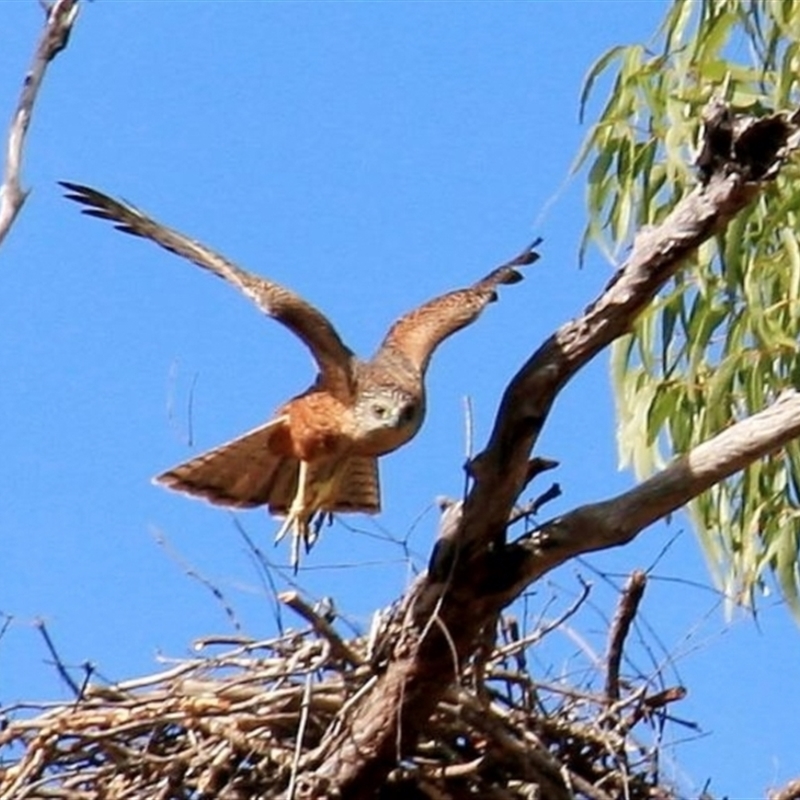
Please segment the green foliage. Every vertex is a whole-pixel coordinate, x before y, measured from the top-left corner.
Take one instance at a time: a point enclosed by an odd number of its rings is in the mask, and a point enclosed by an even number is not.
[[[684,452],[741,418],[765,407],[786,387],[800,384],[800,244],[800,196],[797,167],[791,163],[753,206],[735,220],[725,232],[706,244],[639,320],[632,334],[615,346],[612,361],[619,419],[618,440],[622,461],[646,475],[672,454]],[[609,87],[608,97],[574,167],[588,167],[588,219],[580,254],[593,241],[613,262],[628,245],[637,229],[659,222],[697,182],[693,163],[702,109],[714,94],[749,113],[796,108],[800,94],[800,4],[790,0],[673,0],[651,50],[640,45],[612,48],[588,72],[581,98],[581,115],[601,85]],[[796,613],[800,613],[798,538],[800,534],[800,446],[793,444],[697,499],[690,511],[714,575],[730,598],[751,603],[757,591],[767,591],[771,574]]]

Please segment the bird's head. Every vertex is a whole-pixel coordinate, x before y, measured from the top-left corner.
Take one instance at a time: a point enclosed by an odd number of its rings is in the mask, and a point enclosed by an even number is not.
[[[361,390],[353,411],[356,437],[364,449],[364,454],[379,455],[395,449],[403,444],[415,435],[422,423],[424,412],[424,400],[419,396],[397,387],[389,386],[379,386]]]

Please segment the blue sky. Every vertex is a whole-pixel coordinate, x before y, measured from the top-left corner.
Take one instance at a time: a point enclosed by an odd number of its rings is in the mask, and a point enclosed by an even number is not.
[[[151,475],[263,422],[280,402],[305,388],[314,376],[309,357],[292,336],[219,281],[151,245],[122,236],[62,199],[56,180],[81,181],[129,199],[163,221],[203,240],[249,268],[292,287],[328,313],[352,348],[368,357],[395,316],[438,294],[470,283],[541,234],[543,259],[472,327],[445,343],[431,363],[427,422],[416,440],[381,463],[385,511],[376,519],[353,517],[328,529],[298,578],[311,597],[330,595],[355,626],[367,626],[372,611],[398,597],[409,578],[406,537],[416,566],[423,565],[436,531],[435,496],[460,494],[465,451],[464,397],[472,399],[476,450],[485,441],[502,388],[526,356],[557,326],[579,312],[606,283],[611,269],[594,253],[580,271],[575,253],[585,219],[580,180],[567,182],[568,168],[585,131],[576,122],[580,81],[593,60],[612,44],[648,40],[665,6],[659,2],[279,3],[167,2],[86,2],[70,45],[51,68],[33,121],[23,176],[32,195],[0,253],[0,446],[5,454],[0,473],[0,611],[14,619],[0,641],[0,702],[67,697],[32,622],[42,617],[67,664],[91,661],[112,681],[155,671],[158,655],[183,657],[195,637],[231,631],[230,622],[207,588],[185,574],[188,563],[221,589],[248,635],[267,636],[275,629],[273,607],[229,513],[150,485]],[[528,601],[535,617],[554,591],[566,605],[581,576],[594,582],[593,609],[574,627],[601,652],[613,597],[598,571],[616,578],[657,561],[642,613],[660,641],[653,659],[677,661],[667,672],[690,690],[674,713],[699,723],[704,735],[674,749],[678,777],[695,795],[710,777],[713,794],[752,798],[800,772],[797,758],[800,638],[787,610],[768,597],[757,620],[725,621],[693,536],[680,516],[629,546],[558,570]],[[633,478],[617,469],[607,363],[602,357],[566,389],[551,418],[539,452],[563,464],[553,476],[565,491],[549,514],[623,490]],[[0,111],[10,116],[42,17],[36,0],[0,2]],[[258,511],[238,520],[275,561],[286,564],[288,551],[270,546],[276,523]],[[565,635],[540,654],[541,671],[564,672],[576,644]],[[690,729],[674,728],[670,739],[697,737]]]

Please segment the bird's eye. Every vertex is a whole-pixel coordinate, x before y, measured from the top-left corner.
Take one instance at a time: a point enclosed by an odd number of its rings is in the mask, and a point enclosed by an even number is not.
[[[373,404],[372,409],[373,415],[378,419],[385,419],[388,414],[388,410],[387,406],[380,404]]]
[[[410,404],[403,408],[400,419],[402,424],[407,424],[411,422],[416,416],[416,405]]]

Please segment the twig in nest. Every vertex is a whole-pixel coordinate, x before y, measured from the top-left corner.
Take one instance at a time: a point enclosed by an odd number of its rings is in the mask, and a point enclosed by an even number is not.
[[[28,193],[22,189],[20,179],[24,145],[35,102],[48,65],[60,51],[65,48],[78,13],[78,0],[56,0],[51,5],[45,5],[47,17],[44,29],[38,42],[31,66],[26,74],[17,107],[14,113],[9,130],[3,183],[0,187],[0,244],[3,241],[26,199]]]
[[[582,587],[581,593],[571,605],[556,619],[537,628],[529,634],[501,647],[496,648],[492,656],[493,663],[497,663],[498,661],[518,652],[524,651],[528,647],[542,639],[550,632],[562,626],[569,618],[575,614],[587,599],[592,587],[591,583],[581,581]]]
[[[306,797],[330,740],[345,734],[355,709],[368,697],[378,678],[368,669],[354,669],[342,658],[332,657],[333,643],[310,625],[306,630],[263,641],[232,642],[232,650],[182,662],[170,670],[107,687],[90,687],[80,702],[41,708],[38,717],[9,719],[0,736],[0,800],[45,796],[65,800],[93,797],[114,797],[141,800],[165,796],[286,797],[292,779],[296,798]],[[520,800],[536,795],[553,800],[566,800],[575,795],[596,800],[621,797],[633,800],[676,797],[655,778],[658,746],[645,753],[621,722],[610,729],[602,722],[625,709],[645,722],[667,718],[660,703],[678,699],[678,694],[644,697],[649,680],[609,709],[602,687],[595,694],[564,685],[535,684],[541,699],[534,710],[523,693],[508,692],[497,700],[481,698],[464,687],[475,682],[475,663],[465,665],[463,685],[451,687],[430,719],[424,741],[394,768],[396,786],[444,797],[466,796]],[[527,671],[490,667],[486,677],[488,686],[502,682],[534,686]],[[344,641],[360,662],[367,662],[368,636]],[[631,768],[624,759],[633,747],[642,755]]]
[[[53,663],[59,675],[68,686],[73,693],[76,699],[80,699],[82,695],[82,690],[71,677],[64,663],[60,657],[51,638],[43,620],[39,619],[34,623],[42,636],[46,646],[53,659]]]
[[[296,591],[289,591],[278,594],[278,599],[283,603],[291,608],[310,623],[318,634],[326,639],[330,643],[332,655],[345,661],[355,667],[359,666],[364,663],[362,658],[346,644],[326,619],[321,616],[310,606],[304,601]]]
[[[294,800],[297,783],[298,772],[306,727],[308,722],[308,718],[310,706],[312,680],[312,676],[309,672],[306,676],[297,735],[297,739],[294,754],[289,785],[287,792],[287,796],[288,800]]]
[[[247,547],[247,552],[253,562],[271,605],[273,609],[276,627],[282,635],[284,629],[282,615],[282,605],[277,599],[278,591],[273,572],[275,568],[244,527],[236,515],[232,514],[231,518],[235,529],[243,539]]]
[[[515,616],[503,614],[500,619],[501,627],[505,644],[516,644],[522,637],[518,621]],[[527,662],[524,648],[513,653],[516,662],[516,666],[519,671],[525,671],[527,667]]]
[[[666,689],[653,695],[643,697],[636,709],[623,721],[623,725],[626,730],[629,730],[637,724],[641,719],[650,717],[657,710],[659,710],[670,703],[676,702],[684,699],[688,693],[685,687],[681,686],[674,686]]]

